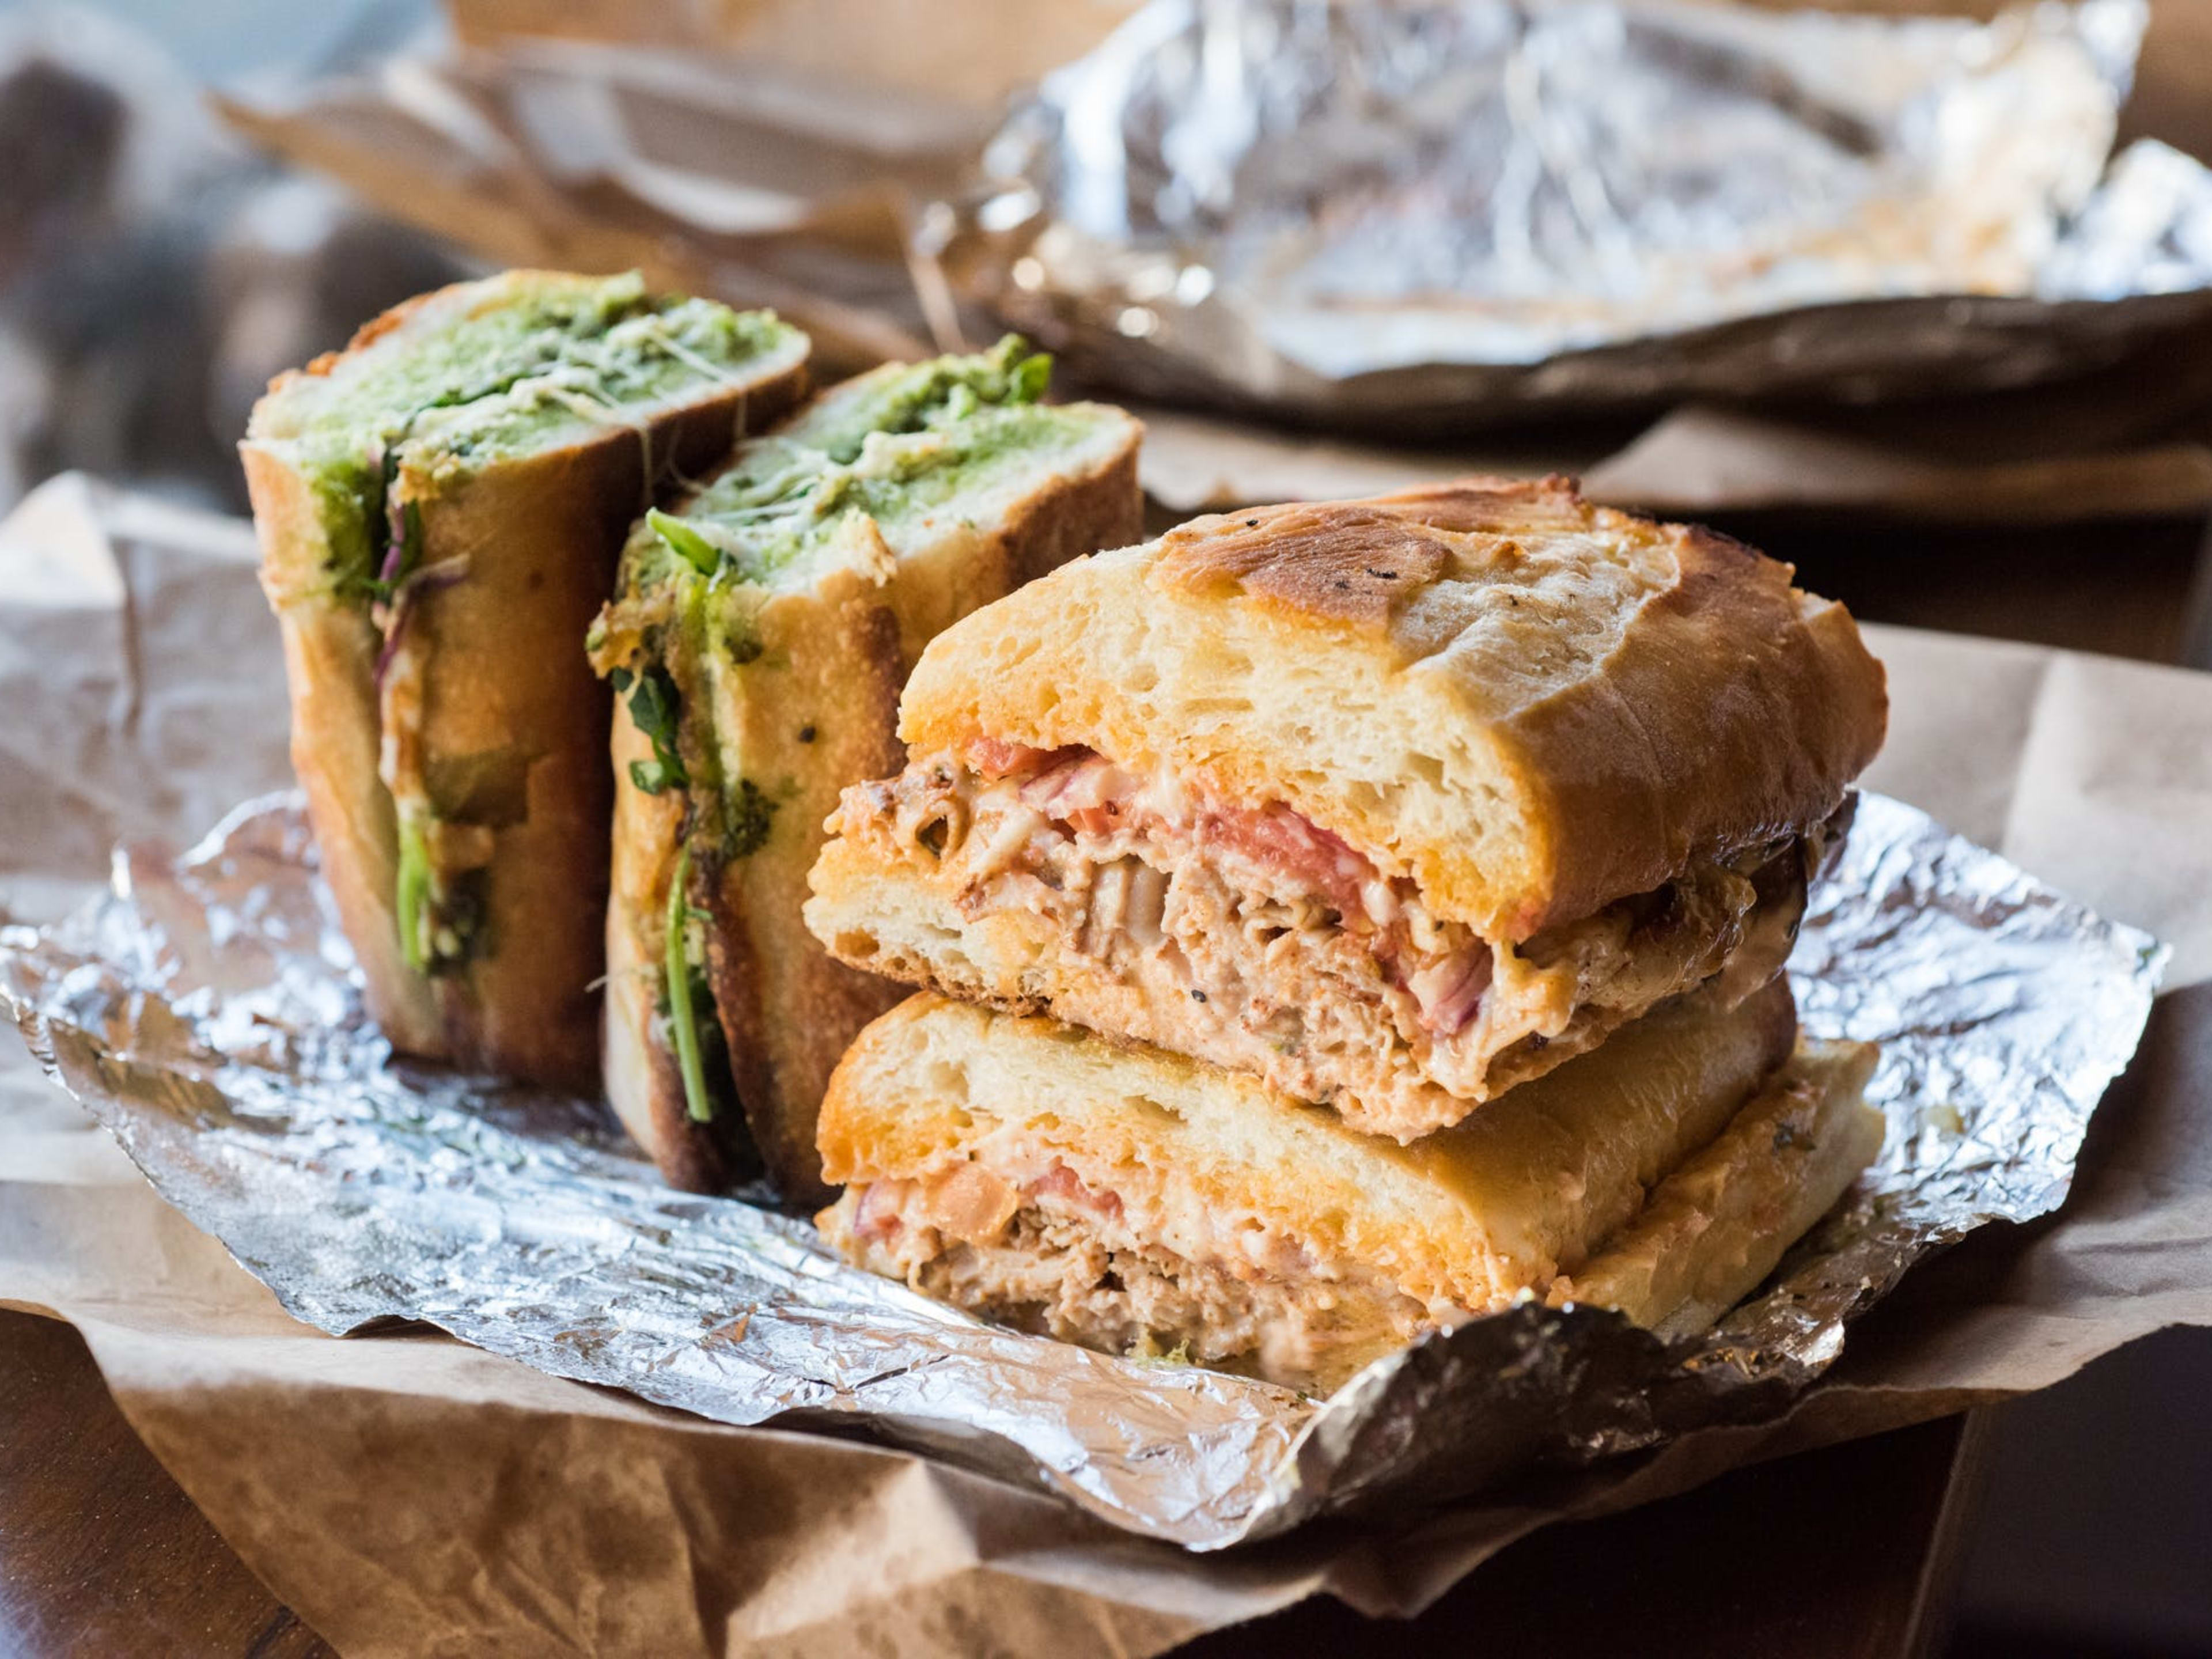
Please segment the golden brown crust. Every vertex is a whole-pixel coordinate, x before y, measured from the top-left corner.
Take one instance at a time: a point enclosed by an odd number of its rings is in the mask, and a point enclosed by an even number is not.
[[[1139,465],[1142,424],[1127,417],[1123,440],[1111,460],[1050,495],[1040,494],[1018,505],[1010,518],[1002,544],[1004,575],[1000,596],[1016,591],[1096,550],[1131,545],[1143,533],[1144,502]],[[991,601],[978,592],[962,596],[962,616]],[[907,641],[910,659],[918,659],[921,645],[909,635]]]
[[[760,618],[763,647],[789,661],[775,704],[718,708],[717,717],[738,716],[741,731],[717,730],[726,747],[746,757],[748,773],[791,778],[790,795],[780,801],[768,844],[725,865],[710,887],[709,971],[739,1101],[755,1142],[780,1188],[794,1199],[811,1202],[824,1193],[814,1146],[814,1119],[822,1089],[852,1035],[897,1000],[899,989],[830,959],[798,923],[795,902],[821,841],[820,826],[843,782],[902,763],[895,735],[896,699],[905,675],[897,614],[874,587],[846,574],[834,591],[796,605],[773,605]]]
[[[649,422],[645,437],[628,428],[597,428],[574,442],[459,477],[407,469],[393,483],[396,500],[421,503],[425,570],[447,564],[465,574],[447,586],[427,585],[408,624],[426,663],[421,741],[433,758],[515,756],[526,769],[523,813],[496,826],[485,883],[487,950],[459,969],[426,980],[405,966],[393,917],[396,847],[393,805],[378,771],[377,634],[362,606],[339,600],[327,588],[328,550],[311,487],[277,442],[240,445],[264,553],[263,580],[285,639],[293,704],[293,750],[340,916],[363,969],[369,1011],[400,1051],[583,1092],[599,1083],[599,1009],[611,801],[605,746],[611,702],[583,659],[584,631],[610,592],[625,532],[647,496],[646,456],[659,478],[694,476],[721,459],[744,420],[769,420],[797,400],[806,381],[803,361],[744,386],[715,386]],[[449,289],[408,302],[363,328],[350,350],[378,340]]]
[[[771,695],[756,695],[742,676],[712,699],[714,736],[732,774],[779,782],[769,842],[746,856],[726,862],[707,890],[710,979],[746,1121],[777,1185],[791,1199],[811,1202],[825,1194],[814,1141],[822,1093],[853,1036],[906,994],[902,987],[835,960],[808,933],[801,915],[808,873],[827,838],[823,825],[847,784],[896,771],[904,760],[896,733],[897,697],[914,658],[943,627],[1069,559],[1140,535],[1142,500],[1136,471],[1139,428],[1129,421],[1117,449],[1095,466],[1047,481],[991,526],[949,526],[927,546],[901,550],[890,580],[879,586],[846,567],[832,571],[811,592],[775,594],[756,616],[763,659],[782,663]],[[617,719],[616,884],[607,934],[652,935],[678,842],[664,823],[632,816],[628,799],[641,793],[629,779]],[[712,1180],[659,1126],[684,1122],[680,1081],[671,1068],[617,1055],[609,1048],[609,1092],[648,1091],[623,1115],[673,1185]],[[638,1020],[638,1042],[658,1049],[649,1021]]]
[[[1204,520],[1150,547],[1078,563],[947,633],[921,659],[902,707],[902,734],[915,750],[960,749],[983,735],[1047,749],[1085,744],[1125,764],[1174,766],[1237,801],[1285,800],[1395,873],[1413,876],[1433,910],[1515,940],[1662,884],[1686,864],[1823,820],[1879,746],[1887,717],[1882,676],[1844,609],[1796,591],[1788,568],[1708,531],[1656,523],[1585,503],[1565,481],[1470,480],[1327,509],[1283,509]],[[1274,525],[1296,532],[1295,555],[1271,563],[1259,550]]]
[[[1530,931],[1588,914],[1611,899],[1654,888],[1692,859],[1807,829],[1828,817],[1880,748],[1887,725],[1885,678],[1844,606],[1809,598],[1790,586],[1791,568],[1701,526],[1664,526],[1676,568],[1673,585],[1644,602],[1639,628],[1595,675],[1515,711],[1509,727],[1521,775],[1549,831],[1551,877],[1543,901],[1523,908],[1516,920]]]
[[[1807,1042],[1789,1066],[1742,1108],[1721,1133],[1655,1188],[1644,1206],[1578,1273],[1554,1282],[1547,1297],[1555,1305],[1578,1301],[1613,1308],[1668,1336],[1686,1336],[1707,1328],[1768,1277],[1790,1245],[1805,1234],[1880,1153],[1886,1129],[1884,1118],[1862,1097],[1879,1056],[1874,1044]]]

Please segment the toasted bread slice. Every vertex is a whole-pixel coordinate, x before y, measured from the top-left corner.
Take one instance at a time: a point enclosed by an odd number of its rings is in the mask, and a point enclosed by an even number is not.
[[[639,527],[624,561],[621,597],[595,630],[595,660],[619,685],[613,895],[607,913],[606,1085],[624,1122],[675,1184],[709,1191],[739,1177],[757,1155],[787,1193],[805,1200],[823,1193],[813,1131],[821,1091],[849,1039],[902,994],[887,982],[833,961],[807,933],[799,914],[826,817],[846,784],[897,769],[896,702],[908,671],[932,637],[960,617],[1072,558],[1141,534],[1138,422],[1116,409],[1037,404],[1044,365],[1011,341],[988,355],[884,368],[838,387],[754,444],[679,511]],[[682,973],[672,973],[672,920],[681,924]]]
[[[924,994],[884,1016],[860,1036],[833,1079],[820,1118],[825,1168],[848,1189],[819,1224],[848,1259],[978,1313],[1111,1352],[1187,1358],[1322,1392],[1421,1332],[1568,1287],[1648,1323],[1706,1320],[1749,1291],[1873,1155],[1881,1120],[1859,1102],[1873,1051],[1856,1045],[1792,1044],[1796,1021],[1786,983],[1778,981],[1729,1010],[1709,996],[1676,1001],[1474,1118],[1409,1147],[1351,1131],[1334,1115],[1286,1099],[1253,1079],[1150,1048],[1122,1047],[1048,1018],[1008,1015]],[[1638,1276],[1627,1264],[1656,1259],[1659,1271]]]
[[[611,702],[583,658],[585,629],[610,592],[628,527],[656,492],[720,460],[738,435],[787,409],[804,392],[806,339],[769,315],[647,295],[638,280],[514,271],[422,296],[367,325],[346,349],[274,381],[240,445],[262,546],[264,585],[281,624],[293,702],[293,750],[330,884],[365,978],[369,1011],[399,1051],[580,1091],[596,1086],[602,916],[611,803],[605,745]]]
[[[841,960],[951,994],[1042,1012],[1255,1073],[1287,1094],[1336,1106],[1356,1127],[1411,1140],[1594,1046],[1656,1003],[1720,975],[1740,995],[1771,978],[1786,957],[1809,875],[1885,723],[1883,678],[1843,608],[1792,588],[1788,568],[1723,538],[1589,506],[1566,484],[1476,481],[1374,501],[1252,510],[1077,564],[949,629],[925,654],[904,696],[901,726],[913,757],[900,778],[848,791],[812,884],[809,923]]]

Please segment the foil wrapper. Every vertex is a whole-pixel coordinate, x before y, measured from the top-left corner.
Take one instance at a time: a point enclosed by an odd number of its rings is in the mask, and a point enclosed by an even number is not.
[[[2024,384],[2111,361],[2151,336],[2212,314],[2212,172],[2148,140],[2106,162],[2148,14],[2142,0],[2044,0],[1983,23],[1631,0],[1428,0],[1379,7],[1305,0],[1153,0],[1091,54],[1048,76],[988,147],[975,187],[939,210],[928,234],[957,289],[1067,356],[1085,376],[1145,394],[1423,427],[1486,424],[1529,412],[1720,395],[1812,395],[1855,401]]]
[[[1551,1468],[1634,1450],[1702,1427],[1773,1417],[1838,1357],[1848,1326],[1917,1259],[1990,1219],[2027,1220],[2063,1201],[2092,1109],[2136,1045],[2166,952],[2146,934],[2100,919],[1895,800],[1865,797],[1849,842],[1817,884],[1792,964],[1806,1029],[1884,1045],[1871,1096],[1890,1121],[1881,1161],[1759,1293],[1706,1336],[1669,1345],[1602,1310],[1516,1305],[1381,1359],[1325,1401],[1184,1364],[1127,1361],[990,1327],[839,1263],[805,1222],[757,1203],[671,1192],[622,1140],[602,1109],[398,1062],[368,1024],[297,798],[245,805],[189,854],[118,853],[110,893],[50,929],[0,928],[0,989],[37,1056],[115,1137],[162,1194],[269,1285],[293,1315],[338,1334],[392,1319],[422,1322],[555,1375],[610,1386],[729,1424],[856,1429],[1054,1490],[1122,1529],[1203,1550],[1274,1534],[1318,1515],[1451,1497]]]

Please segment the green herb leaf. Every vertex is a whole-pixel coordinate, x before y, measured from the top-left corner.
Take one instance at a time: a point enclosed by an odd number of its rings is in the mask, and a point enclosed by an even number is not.
[[[702,575],[712,576],[719,569],[722,556],[721,550],[696,528],[675,516],[653,507],[646,515],[648,525],[669,548],[687,561]]]
[[[634,785],[648,794],[658,794],[669,788],[683,787],[690,780],[678,749],[679,697],[672,678],[663,669],[651,668],[626,679],[626,671],[618,671],[613,678],[617,692],[628,691],[628,706],[634,725],[651,741],[654,753],[651,762],[633,762],[629,771]]]
[[[1018,404],[1034,404],[1042,398],[1048,387],[1054,360],[1048,353],[1036,353],[1028,356],[1015,365],[1010,374],[1009,386],[1010,401]]]
[[[686,898],[691,854],[687,843],[680,849],[671,881],[666,912],[663,969],[672,1028],[690,1119],[702,1123],[712,1121],[714,1109],[705,1073],[691,986],[687,935],[691,910]]]
[[[420,501],[411,500],[404,504],[402,514],[402,554],[394,586],[413,574],[420,566],[424,549],[423,522]]]
[[[658,795],[668,790],[684,787],[688,783],[688,777],[679,762],[672,766],[657,758],[650,761],[635,760],[629,763],[629,775],[634,786],[647,794]]]
[[[432,872],[422,825],[411,814],[403,813],[399,820],[395,902],[397,926],[403,959],[410,971],[420,974],[428,971],[428,953],[425,945],[425,913],[428,900]]]

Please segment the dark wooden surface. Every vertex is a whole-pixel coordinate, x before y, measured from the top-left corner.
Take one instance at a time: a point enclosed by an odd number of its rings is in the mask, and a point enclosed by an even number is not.
[[[1694,1492],[1613,1517],[1548,1528],[1521,1541],[1459,1585],[1411,1626],[1366,1620],[1333,1601],[1319,1600],[1185,1646],[1178,1659],[1261,1659],[1261,1656],[1313,1653],[1337,1659],[1405,1659],[1410,1655],[1490,1654],[1576,1659],[1900,1659],[1939,1652],[1981,1473],[1982,1418],[1951,1419],[1735,1472]]]
[[[1189,1659],[1328,1653],[1338,1659],[1481,1651],[1547,1656],[1787,1656],[1789,1659],[1886,1659],[1934,1650],[1972,1481],[1973,1433],[1954,1419],[1733,1474],[1702,1490],[1618,1517],[1550,1530],[1523,1541],[1413,1624],[1370,1623],[1333,1602],[1316,1601],[1188,1646]],[[0,1310],[0,1656],[33,1659],[149,1654],[185,1659],[308,1659],[333,1650],[258,1583],[131,1431],[76,1331],[55,1321]]]
[[[86,1346],[72,1328],[49,1319],[0,1310],[0,1655],[24,1656],[164,1655],[287,1659],[331,1655],[332,1650],[270,1595],[140,1442],[112,1401]]]

